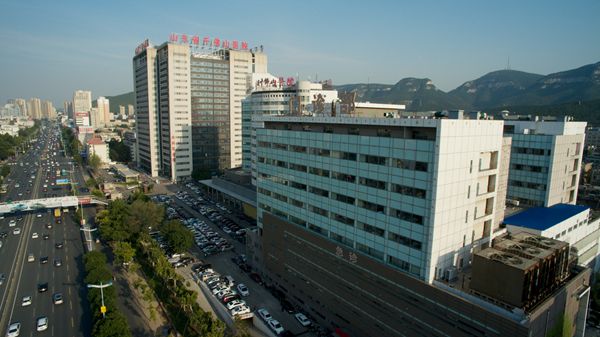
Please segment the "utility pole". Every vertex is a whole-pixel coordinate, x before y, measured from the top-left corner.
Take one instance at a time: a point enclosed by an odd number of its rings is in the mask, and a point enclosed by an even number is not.
[[[103,318],[105,318],[106,308],[103,297],[103,289],[107,287],[112,286],[112,281],[109,281],[109,282],[105,284],[101,282],[99,285],[95,284],[87,284],[87,288],[100,288],[101,292],[101,300],[102,304],[100,309],[103,316]]]

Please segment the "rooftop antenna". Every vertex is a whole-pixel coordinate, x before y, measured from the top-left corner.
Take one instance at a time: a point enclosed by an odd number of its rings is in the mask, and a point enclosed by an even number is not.
[[[507,59],[507,65],[506,70],[511,70],[510,61],[510,56],[508,56]]]

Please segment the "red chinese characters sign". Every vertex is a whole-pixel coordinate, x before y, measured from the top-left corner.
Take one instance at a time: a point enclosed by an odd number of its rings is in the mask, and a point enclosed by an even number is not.
[[[137,55],[139,54],[149,46],[149,41],[150,40],[146,39],[141,44],[136,47],[135,51],[135,55]]]
[[[240,50],[248,50],[248,43],[244,41],[232,40],[224,40],[217,37],[212,38],[208,36],[203,36],[202,41],[198,35],[191,35],[183,34],[171,33],[169,37],[169,42],[175,43],[188,44],[192,46],[196,46],[218,48]]]

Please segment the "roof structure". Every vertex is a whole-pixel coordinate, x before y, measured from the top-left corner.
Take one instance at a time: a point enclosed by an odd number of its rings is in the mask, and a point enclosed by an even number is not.
[[[504,224],[509,225],[523,227],[538,230],[545,230],[570,218],[590,208],[589,207],[580,205],[562,204],[557,204],[550,207],[536,207],[530,208],[504,219]]]

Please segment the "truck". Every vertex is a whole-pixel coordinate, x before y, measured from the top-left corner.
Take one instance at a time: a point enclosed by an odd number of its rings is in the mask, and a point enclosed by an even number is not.
[[[55,208],[54,211],[54,217],[56,218],[60,218],[61,216],[61,209],[59,208]]]

